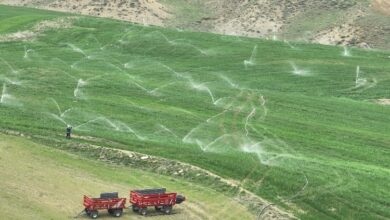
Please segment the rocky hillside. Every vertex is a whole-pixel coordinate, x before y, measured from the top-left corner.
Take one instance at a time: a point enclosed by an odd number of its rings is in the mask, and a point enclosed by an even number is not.
[[[95,16],[107,17],[131,21],[133,22],[157,25],[164,25],[163,21],[169,18],[169,14],[164,6],[155,0],[0,0],[0,3],[14,5],[36,7],[53,10],[76,13]]]
[[[233,35],[309,41],[325,44],[348,45],[369,48],[377,48],[390,49],[390,1],[386,0],[245,0],[241,1],[231,0],[204,0],[200,1],[180,0],[0,0],[0,3],[44,8],[53,10],[73,12],[83,14],[121,19],[143,24],[164,26],[201,31],[205,31]]]

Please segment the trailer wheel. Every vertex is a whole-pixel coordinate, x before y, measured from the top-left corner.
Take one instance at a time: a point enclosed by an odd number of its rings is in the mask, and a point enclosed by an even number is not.
[[[94,210],[90,212],[90,216],[92,219],[96,219],[98,216],[98,211],[96,210]]]
[[[173,213],[172,212],[172,206],[166,206],[163,208],[163,212],[168,215],[169,214]]]
[[[144,216],[148,215],[147,214],[147,208],[141,208],[140,210],[139,208],[139,213]]]
[[[120,217],[122,215],[123,211],[123,209],[115,209],[117,210],[113,210],[113,214],[111,214],[115,217]]]
[[[137,205],[132,205],[132,208],[133,212],[139,212],[139,207],[135,206]]]

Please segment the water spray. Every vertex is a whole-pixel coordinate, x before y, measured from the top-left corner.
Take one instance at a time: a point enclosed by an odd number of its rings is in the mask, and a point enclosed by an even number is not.
[[[292,49],[296,49],[296,47],[292,45],[289,41],[285,40],[284,39],[284,43],[285,43]]]
[[[206,120],[207,123],[211,122],[213,119],[218,117],[226,113],[228,110],[227,109],[223,111],[222,112],[215,115],[211,117]]]
[[[169,133],[175,137],[178,138],[178,136],[171,130],[165,126],[161,124],[158,124],[159,127],[163,130]]]
[[[179,40],[171,40],[165,35],[159,31],[154,31],[148,34],[149,35],[156,33],[163,37],[164,39],[169,45],[174,46],[180,46],[178,45],[186,46],[192,48],[197,51],[201,54],[203,55],[207,55],[207,52],[204,50],[190,43],[182,42],[176,42]]]
[[[148,93],[156,96],[158,95],[158,91],[162,89],[171,85],[175,84],[177,82],[169,82],[171,83],[167,83],[154,89],[150,91],[148,91]]]
[[[351,55],[351,54],[347,46],[344,46],[344,49],[342,55],[346,57],[350,57]]]
[[[66,110],[63,112],[62,111],[58,103],[54,98],[50,98],[50,99],[55,105],[58,111],[58,116],[61,118],[63,118],[65,115],[67,113],[73,109],[74,108],[70,108]]]
[[[238,84],[234,83],[231,79],[226,76],[222,74],[218,74],[218,76],[226,82],[233,88],[239,89],[240,87]]]
[[[12,80],[9,78],[4,76],[0,76],[0,79],[4,80],[6,83],[13,85],[21,85],[22,83],[20,81]]]
[[[272,37],[273,41],[277,41],[278,39],[277,34],[276,36],[276,32],[273,33],[273,39]]]
[[[52,113],[46,113],[48,114],[55,119],[67,126],[68,124],[64,119],[57,115]]]
[[[249,134],[249,132],[247,128],[250,118],[254,117],[256,113],[256,108],[253,108],[253,109],[248,115],[246,119],[244,129],[245,127],[246,134],[244,135],[248,136]]]
[[[5,83],[3,84],[2,93],[0,98],[0,102],[1,104],[4,103],[4,100],[7,94],[6,93],[6,84]]]
[[[301,69],[293,62],[291,61],[289,62],[293,70],[292,72],[294,75],[305,76],[309,76],[310,74],[310,72],[306,70],[302,69]]]
[[[358,86],[360,78],[360,66],[357,66],[356,69],[356,75],[355,82],[356,88]]]
[[[87,57],[86,53],[80,48],[72,44],[68,43],[67,45],[75,52],[79,53],[85,56],[86,57]]]
[[[74,109],[72,108],[70,108],[68,109],[63,112],[61,113],[63,114],[60,114],[61,119],[62,118],[70,111]]]
[[[79,98],[80,98],[81,94],[81,93],[80,89],[84,86],[87,85],[87,82],[82,80],[83,79],[79,79],[77,83],[77,85],[75,89],[74,90],[74,97]]]
[[[249,67],[247,66],[252,66],[256,64],[255,61],[257,53],[257,45],[255,45],[252,51],[252,53],[249,59],[250,60],[244,60],[244,65],[246,70]]]
[[[194,88],[194,89],[199,91],[203,91],[207,92],[210,96],[213,104],[214,103],[215,103],[214,95],[213,94],[209,88],[205,85],[207,83],[198,84],[192,81],[193,82],[190,82],[192,88]]]
[[[18,74],[19,72],[12,67],[7,61],[0,57],[0,60],[10,69],[13,74]]]
[[[29,53],[34,51],[31,49],[27,49],[26,45],[25,47],[24,45],[24,50],[25,50],[23,58],[25,59],[29,59]]]

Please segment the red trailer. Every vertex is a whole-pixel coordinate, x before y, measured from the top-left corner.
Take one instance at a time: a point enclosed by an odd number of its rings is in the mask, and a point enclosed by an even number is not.
[[[88,216],[89,216],[94,219],[96,219],[97,218],[99,214],[98,210],[102,210],[104,209],[108,210],[108,213],[115,217],[120,217],[122,214],[125,207],[126,202],[126,198],[118,198],[118,194],[116,193],[102,193],[100,197],[101,198],[91,198],[87,196],[84,195],[84,201],[83,203],[85,208],[84,210]]]
[[[185,197],[177,194],[178,193],[166,193],[166,189],[156,189],[134,190],[130,191],[130,202],[132,205],[132,210],[142,215],[147,215],[147,207],[154,206],[156,211],[160,211],[166,214],[171,214],[172,208],[175,204],[179,204],[185,201]]]

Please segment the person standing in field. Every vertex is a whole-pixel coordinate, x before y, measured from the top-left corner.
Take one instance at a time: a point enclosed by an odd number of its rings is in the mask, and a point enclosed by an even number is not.
[[[69,125],[67,125],[66,132],[66,138],[70,139],[71,137],[72,127]]]

